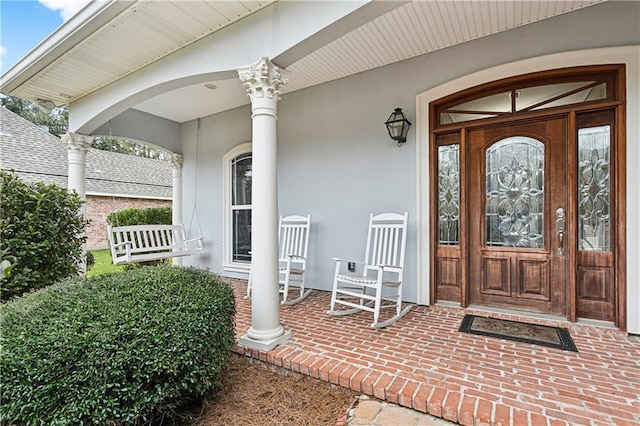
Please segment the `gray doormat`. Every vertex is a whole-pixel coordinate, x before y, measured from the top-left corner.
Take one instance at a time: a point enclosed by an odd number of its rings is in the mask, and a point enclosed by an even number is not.
[[[511,321],[493,318],[489,318],[472,315],[465,315],[459,330],[461,332],[498,338],[560,349],[569,351],[578,352],[578,351],[567,329],[555,327]]]

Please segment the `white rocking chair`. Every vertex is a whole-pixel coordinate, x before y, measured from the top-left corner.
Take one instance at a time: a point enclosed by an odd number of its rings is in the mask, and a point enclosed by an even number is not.
[[[311,289],[305,290],[305,277],[311,215],[306,216],[292,215],[287,217],[280,216],[279,231],[279,290],[283,297],[282,304],[289,305],[295,304],[303,300],[311,293]],[[289,300],[289,289],[299,289],[299,297]],[[247,286],[247,299],[251,294],[252,285],[251,272],[250,274]]]
[[[402,310],[402,291],[408,212],[403,214],[387,213],[376,215],[371,214],[367,239],[367,244],[364,262],[334,258],[336,266],[331,301],[331,308],[327,313],[331,315],[346,315],[355,313],[362,310],[372,312],[374,317],[371,326],[375,328],[383,328],[393,323],[408,313],[412,306],[408,305]],[[380,322],[380,309],[395,309],[395,316]],[[352,309],[335,309],[336,304],[344,305]]]

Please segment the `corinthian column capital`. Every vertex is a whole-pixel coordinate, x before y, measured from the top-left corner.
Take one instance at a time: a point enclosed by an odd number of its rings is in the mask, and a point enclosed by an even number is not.
[[[171,164],[174,169],[181,169],[183,165],[183,156],[179,154],[172,154],[169,159],[169,160]]]
[[[261,98],[266,98],[276,100],[280,100],[280,88],[289,81],[288,74],[282,71],[276,66],[267,57],[263,57],[258,61],[251,65],[237,69],[239,77],[247,91],[247,95],[253,100]]]
[[[70,132],[65,134],[61,135],[61,139],[65,144],[68,151],[75,152],[79,152],[86,153],[87,149],[91,147],[93,141],[93,137],[82,135]]]

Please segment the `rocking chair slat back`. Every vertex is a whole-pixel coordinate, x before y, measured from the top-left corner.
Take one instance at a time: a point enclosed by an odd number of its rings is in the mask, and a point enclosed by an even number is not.
[[[280,248],[279,259],[284,261],[290,255],[298,256],[306,259],[306,256],[308,248],[308,241],[307,234],[309,230],[309,218],[302,216],[290,216],[281,219],[281,231],[279,244]]]
[[[406,222],[403,221],[403,215],[393,215],[398,217],[393,218],[392,214],[383,214],[375,217],[371,216],[368,243],[365,256],[365,261],[367,265],[367,269],[376,269],[380,265],[392,266],[402,268],[404,263],[406,240]],[[365,275],[368,271],[362,271]]]
[[[295,304],[307,297],[311,291],[310,289],[305,290],[305,282],[307,255],[309,239],[311,216],[291,215],[285,217],[281,216],[279,226],[279,249],[278,253],[279,263],[279,290],[283,297],[282,304]],[[250,297],[252,289],[252,281],[250,273],[247,285],[247,297]],[[289,299],[289,289],[299,290],[299,296],[293,299]]]

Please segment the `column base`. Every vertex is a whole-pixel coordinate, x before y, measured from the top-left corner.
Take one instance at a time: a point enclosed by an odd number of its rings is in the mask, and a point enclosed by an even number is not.
[[[284,331],[283,334],[275,338],[264,340],[257,340],[248,336],[248,334],[243,335],[239,339],[239,344],[249,348],[256,349],[261,351],[268,352],[275,348],[275,347],[284,343],[290,339],[292,335],[291,331]]]

